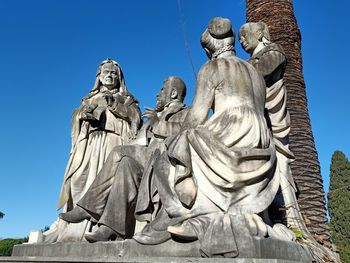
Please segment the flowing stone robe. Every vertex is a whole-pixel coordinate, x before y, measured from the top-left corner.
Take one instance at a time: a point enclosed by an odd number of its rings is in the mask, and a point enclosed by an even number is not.
[[[287,97],[286,90],[283,79],[286,63],[286,57],[281,46],[275,43],[271,43],[250,58],[248,62],[254,66],[257,70],[257,71],[263,75],[266,85],[266,102],[265,106],[268,111],[274,138],[276,142],[277,149],[281,152],[284,151],[293,157],[293,155],[288,148],[288,135],[290,131],[290,118],[286,104]],[[279,141],[284,145],[279,145]]]
[[[135,223],[134,212],[140,182],[142,177],[143,184],[148,184],[152,178],[147,175],[147,183],[142,176],[145,165],[147,170],[152,170],[153,160],[158,154],[166,149],[163,141],[166,137],[179,132],[181,124],[186,116],[187,110],[182,102],[175,100],[167,105],[163,111],[158,113],[159,121],[150,126],[146,123],[141,129],[137,138],[131,145],[118,146],[113,149],[102,169],[86,193],[77,204],[80,207],[87,211],[98,223],[98,225],[105,225],[116,231],[122,238],[129,238],[133,235]]]
[[[156,244],[151,236],[158,231],[164,230],[168,226],[174,226],[182,223],[181,237],[191,238],[193,230],[201,243],[201,250],[205,255],[230,254],[234,256],[238,254],[235,240],[245,219],[241,219],[243,215],[254,215],[263,211],[269,206],[275,197],[279,186],[279,178],[275,171],[276,159],[274,145],[264,116],[265,94],[266,89],[263,79],[251,65],[237,58],[233,54],[209,61],[201,69],[197,79],[196,93],[193,104],[180,133],[167,143],[167,151],[155,162],[154,173],[155,181],[164,210],[149,224],[141,234],[150,235],[150,243]],[[206,117],[210,108],[214,109],[213,114],[208,120]],[[135,236],[136,241],[141,241]]]
[[[112,149],[116,146],[126,144],[132,136],[131,131],[131,124],[138,126],[140,122],[140,111],[137,102],[130,93],[124,90],[115,89],[109,92],[105,87],[101,87],[97,90],[91,91],[89,95],[83,99],[81,106],[73,112],[72,123],[72,144],[69,161],[66,169],[58,206],[60,208],[64,206],[67,211],[71,210],[86,192],[89,187],[102,167]],[[96,121],[89,121],[81,119],[84,109],[87,105],[98,105],[93,112]],[[113,94],[115,102],[111,107],[107,107],[107,103],[104,95],[108,92]]]
[[[266,86],[266,102],[265,106],[268,112],[270,122],[273,135],[274,142],[276,146],[277,162],[277,169],[281,175],[281,188],[282,196],[276,197],[276,205],[280,208],[285,208],[284,213],[285,220],[288,226],[292,226],[298,229],[304,229],[304,227],[295,195],[297,190],[294,182],[289,164],[294,160],[294,155],[289,149],[290,116],[287,107],[287,93],[283,79],[286,63],[286,57],[282,47],[278,44],[272,43],[266,46],[247,61],[254,66],[258,72],[262,74],[265,80]]]

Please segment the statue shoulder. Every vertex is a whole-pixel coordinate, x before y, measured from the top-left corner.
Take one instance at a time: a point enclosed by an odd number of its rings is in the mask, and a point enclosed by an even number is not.
[[[100,93],[100,90],[96,88],[94,89],[92,89],[86,96],[82,98],[82,103],[85,103],[95,96]]]
[[[271,56],[275,56],[279,57],[284,60],[286,59],[286,56],[284,51],[281,45],[275,43],[271,43],[265,47],[256,54],[254,55],[248,60],[250,63],[256,61],[254,62],[258,61],[263,58],[266,59],[266,58]]]
[[[211,85],[203,85],[206,83],[210,82],[210,83],[216,79],[216,76],[219,68],[218,65],[218,61],[216,60],[209,60],[202,66],[198,73],[197,78],[197,87],[199,86],[203,88],[207,88]]]
[[[170,117],[168,120],[170,122],[182,122],[184,121],[189,110],[189,107],[185,107],[187,106],[183,104],[181,105],[183,106],[177,109],[179,110],[172,115]]]
[[[287,61],[286,57],[282,48],[279,44],[272,43],[261,50],[256,54],[249,59],[248,62],[256,68],[264,77],[268,76],[274,71],[278,68],[282,68],[282,70],[285,66]]]
[[[199,76],[201,74],[207,73],[214,70],[214,69],[217,64],[217,60],[208,60],[200,69],[199,74],[198,72]]]
[[[133,104],[137,105],[138,107],[139,103],[138,101],[130,92],[126,91],[128,92],[122,92],[117,94],[122,97],[124,102],[123,104],[127,106],[129,106]]]
[[[230,68],[230,70],[234,70],[242,67],[250,67],[251,65],[246,61],[234,55],[230,56],[218,58],[212,61],[212,67],[220,71],[221,71],[226,68]]]
[[[269,50],[275,51],[283,54],[284,56],[285,54],[283,47],[279,44],[275,43],[270,43],[272,44],[268,45]]]

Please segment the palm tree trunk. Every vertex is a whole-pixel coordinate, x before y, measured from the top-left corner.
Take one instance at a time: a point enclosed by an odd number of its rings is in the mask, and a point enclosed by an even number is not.
[[[287,105],[291,118],[290,147],[295,155],[296,159],[291,166],[293,176],[299,190],[298,202],[306,224],[309,230],[318,242],[328,247],[331,247],[329,227],[327,221],[323,185],[323,181],[320,172],[320,167],[312,133],[307,105],[307,101],[305,89],[305,84],[302,71],[301,36],[294,13],[292,0],[246,0],[246,12],[247,22],[256,22],[260,21],[264,22],[269,26],[272,42],[280,44],[284,48],[288,61],[284,78],[286,85],[288,94]]]

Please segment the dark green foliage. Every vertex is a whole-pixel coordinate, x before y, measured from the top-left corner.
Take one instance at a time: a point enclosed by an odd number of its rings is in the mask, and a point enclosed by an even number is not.
[[[0,240],[0,256],[11,256],[12,250],[14,245],[21,244],[28,241],[28,238],[16,239],[12,239],[8,238],[10,239],[4,239]]]
[[[332,157],[332,161],[330,171],[330,187],[328,195],[328,207],[331,220],[330,224],[331,226],[331,235],[333,240],[339,251],[342,262],[350,262],[350,163],[344,154],[336,150]]]

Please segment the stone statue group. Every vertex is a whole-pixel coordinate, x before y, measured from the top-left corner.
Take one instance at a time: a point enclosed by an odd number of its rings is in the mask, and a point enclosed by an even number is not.
[[[72,129],[72,146],[59,200],[59,208],[64,208],[64,212],[45,234],[45,242],[72,241],[86,240],[90,242],[129,239],[133,238],[138,243],[152,245],[164,243],[171,239],[187,242],[198,240],[202,254],[206,256],[223,255],[235,257],[238,253],[237,244],[241,238],[273,238],[295,242],[295,236],[291,228],[302,229],[304,225],[295,197],[295,187],[289,166],[294,157],[288,146],[290,120],[286,105],[286,90],[283,80],[286,57],[280,45],[271,42],[267,25],[261,22],[244,24],[239,31],[239,41],[244,50],[252,56],[247,62],[235,56],[235,36],[230,20],[218,17],[211,20],[199,40],[209,59],[199,71],[192,106],[186,107],[183,102],[186,92],[186,85],[181,78],[172,76],[165,79],[157,97],[156,109],[148,109],[141,115],[138,102],[127,89],[120,65],[111,59],[104,60],[98,68],[95,85],[73,114]],[[148,119],[142,126],[141,116]]]

